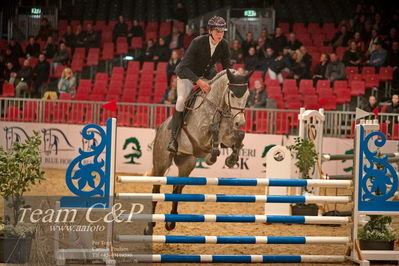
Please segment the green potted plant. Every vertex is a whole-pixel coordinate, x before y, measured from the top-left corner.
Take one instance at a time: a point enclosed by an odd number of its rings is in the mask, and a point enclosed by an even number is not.
[[[359,228],[358,232],[358,236],[360,244],[360,248],[363,250],[393,250],[394,246],[394,243],[397,238],[395,230],[391,226],[392,218],[388,216],[370,215],[370,219],[363,227]]]
[[[309,139],[305,139],[298,137],[295,140],[295,144],[287,147],[289,150],[294,152],[296,157],[297,161],[295,165],[300,173],[300,178],[305,179],[310,179],[309,174],[311,170],[315,165],[318,158],[318,155],[315,149],[314,143]],[[318,205],[316,204],[297,203],[291,205],[291,209],[292,215],[307,215],[318,216]],[[310,194],[306,187],[303,189],[304,194]]]
[[[19,219],[22,212],[21,208],[28,207],[23,197],[24,193],[30,190],[32,185],[39,183],[44,179],[44,173],[41,169],[41,160],[39,148],[41,144],[41,138],[38,132],[34,132],[34,135],[30,137],[23,143],[15,142],[10,151],[6,151],[3,147],[0,147],[0,194],[3,198],[5,207],[3,216],[0,221],[0,240],[1,244],[0,253],[0,262],[17,263],[26,263],[29,259],[32,239],[35,233],[35,225],[23,222]]]

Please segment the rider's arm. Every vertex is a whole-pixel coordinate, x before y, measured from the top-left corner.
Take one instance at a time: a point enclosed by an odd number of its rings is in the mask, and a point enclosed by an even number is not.
[[[176,73],[179,78],[184,79],[189,79],[194,85],[198,81],[199,77],[191,70],[189,66],[194,63],[198,60],[196,54],[197,56],[197,51],[202,48],[200,46],[199,48],[199,43],[197,39],[194,39],[185,53],[183,58],[181,62],[179,64],[176,69]]]

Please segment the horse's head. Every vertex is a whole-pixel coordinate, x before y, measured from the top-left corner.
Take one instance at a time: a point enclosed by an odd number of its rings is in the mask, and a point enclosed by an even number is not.
[[[245,75],[236,75],[232,73],[229,69],[226,70],[229,82],[228,86],[228,90],[225,96],[225,102],[229,107],[231,111],[233,118],[233,126],[235,130],[241,129],[245,124],[245,118],[244,111],[247,101],[249,94],[248,87],[249,79],[253,72],[252,71]]]

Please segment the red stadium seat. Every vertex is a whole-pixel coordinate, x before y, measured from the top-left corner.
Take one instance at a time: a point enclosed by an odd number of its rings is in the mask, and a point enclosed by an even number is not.
[[[365,82],[363,81],[352,81],[351,84],[351,95],[354,96],[364,95],[365,93]]]

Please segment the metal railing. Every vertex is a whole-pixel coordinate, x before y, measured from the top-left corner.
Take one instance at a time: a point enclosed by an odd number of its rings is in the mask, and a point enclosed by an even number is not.
[[[95,123],[104,125],[108,117],[114,117],[118,118],[118,125],[129,127],[157,128],[164,121],[174,112],[174,105],[134,103],[117,103],[117,112],[111,112],[100,107],[106,102],[70,101],[15,98],[0,98],[0,121],[12,121],[44,123],[82,124]],[[262,134],[273,134],[298,135],[298,118],[299,110],[271,109],[256,109],[250,108],[245,110],[246,120],[246,124],[243,128],[246,132]],[[355,121],[355,112],[335,111],[325,111],[324,136],[343,138],[352,138],[353,136]],[[398,140],[399,138],[399,126],[397,114],[391,114],[381,113],[378,118],[381,126],[381,131],[387,134],[388,138]]]

